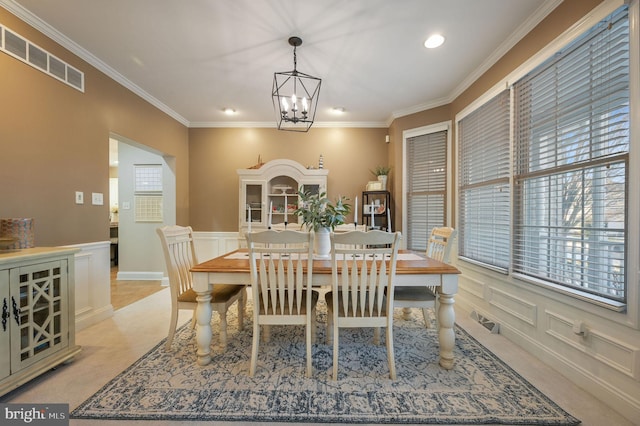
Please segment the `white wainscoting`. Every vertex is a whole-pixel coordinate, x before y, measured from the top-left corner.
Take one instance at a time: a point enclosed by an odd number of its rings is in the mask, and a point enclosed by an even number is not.
[[[573,299],[536,286],[531,286],[502,274],[459,260],[455,264],[462,273],[459,282],[459,291],[455,299],[458,311],[468,314],[474,311],[499,324],[501,334],[537,357],[629,419],[640,419],[640,332],[627,317],[625,313],[615,313],[598,306]]]
[[[76,330],[81,330],[112,316],[114,312],[110,297],[110,241],[72,245],[68,246],[80,249],[75,258],[75,306]],[[194,232],[194,243],[198,260],[202,261],[213,258],[234,250],[239,247],[238,232]],[[164,284],[169,284],[164,271],[130,272],[118,273],[118,279],[137,280],[162,280]]]
[[[75,256],[75,310],[76,330],[80,330],[112,316],[113,312],[110,297],[110,241],[69,245],[80,250]]]
[[[196,254],[199,262],[205,261],[235,250],[240,247],[239,236],[239,232],[194,232],[193,235]]]

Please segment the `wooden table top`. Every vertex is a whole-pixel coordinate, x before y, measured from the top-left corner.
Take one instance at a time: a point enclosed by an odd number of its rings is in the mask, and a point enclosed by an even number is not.
[[[190,270],[193,272],[222,272],[229,273],[227,272],[249,273],[249,257],[241,258],[232,255],[240,253],[248,253],[248,249],[240,249],[235,251],[201,263],[195,266]],[[396,275],[413,274],[460,274],[459,270],[453,266],[430,258],[424,257],[420,259],[415,259],[413,255],[411,260],[404,260],[398,259],[396,265]],[[313,274],[332,274],[331,259],[314,259],[313,264]],[[415,253],[401,249],[398,254],[407,253]]]

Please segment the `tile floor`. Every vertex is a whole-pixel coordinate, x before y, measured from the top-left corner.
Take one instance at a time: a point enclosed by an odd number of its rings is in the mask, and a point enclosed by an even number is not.
[[[113,317],[78,332],[76,338],[76,343],[82,347],[82,352],[71,362],[46,373],[10,393],[0,397],[0,402],[29,403],[68,403],[72,410],[149,350],[166,336],[170,311],[169,288],[156,289],[149,294],[147,289],[142,289],[138,295],[126,288],[128,304],[116,310]],[[458,311],[456,322],[567,411],[581,420],[583,426],[631,426],[638,423],[630,422],[567,380],[558,372],[543,364],[499,334],[494,335],[477,323],[470,319],[468,313]],[[159,426],[170,425],[199,425],[207,422],[153,421],[123,421],[71,420],[69,425],[112,425],[117,423],[129,425]],[[189,311],[183,311],[179,318],[180,324],[189,321]],[[228,422],[214,422],[217,426],[239,424]],[[123,287],[114,286],[115,298]],[[250,423],[257,426],[267,423]]]

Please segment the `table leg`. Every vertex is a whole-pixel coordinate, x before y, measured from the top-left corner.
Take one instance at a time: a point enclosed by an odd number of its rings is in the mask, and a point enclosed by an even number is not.
[[[453,328],[455,321],[455,313],[453,308],[454,302],[454,296],[451,294],[441,294],[439,295],[438,312],[439,335],[440,358],[439,365],[448,370],[452,369],[454,365],[454,360],[453,351],[455,344],[455,333]]]
[[[211,324],[212,310],[210,302],[211,300],[211,294],[209,290],[205,292],[197,292],[197,297],[196,299],[198,303],[196,310],[196,316],[197,326],[196,330],[197,356],[197,364],[203,366],[209,364],[211,361],[211,351],[210,346],[212,338],[212,331]]]

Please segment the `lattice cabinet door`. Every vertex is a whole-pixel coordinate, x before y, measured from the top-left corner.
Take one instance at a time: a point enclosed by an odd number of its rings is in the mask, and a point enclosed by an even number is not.
[[[12,326],[11,339],[12,353],[11,368],[14,372],[30,365],[68,346],[68,296],[67,261],[60,260],[19,267],[10,270],[10,285]]]

